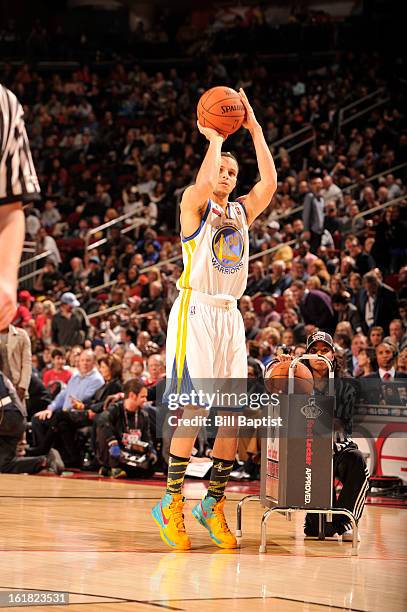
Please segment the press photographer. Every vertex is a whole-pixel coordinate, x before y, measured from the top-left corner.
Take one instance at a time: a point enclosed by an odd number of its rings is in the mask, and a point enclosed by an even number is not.
[[[123,478],[127,477],[136,478],[148,478],[154,473],[157,460],[157,454],[153,445],[148,412],[142,408],[147,400],[147,389],[142,382],[137,379],[131,379],[124,384],[124,398],[113,403],[99,416],[97,424],[97,457],[101,465],[100,474],[106,476],[110,475],[116,478]]]

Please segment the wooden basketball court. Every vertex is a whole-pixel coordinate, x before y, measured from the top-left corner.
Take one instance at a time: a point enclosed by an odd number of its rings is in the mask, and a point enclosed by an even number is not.
[[[88,610],[116,612],[164,610],[209,611],[271,610],[275,612],[339,610],[402,612],[407,609],[406,571],[407,567],[407,514],[404,508],[367,507],[360,526],[362,540],[358,557],[351,557],[351,544],[338,541],[304,541],[302,529],[303,514],[295,514],[291,523],[279,515],[269,518],[268,554],[258,555],[259,523],[262,511],[258,503],[249,503],[244,507],[242,544],[238,551],[222,551],[211,544],[204,531],[191,516],[192,500],[201,497],[202,483],[187,484],[186,523],[194,548],[188,553],[173,552],[165,547],[150,516],[150,508],[162,494],[162,486],[134,484],[104,480],[78,480],[66,478],[2,475],[0,537],[1,591],[28,589],[70,592],[70,607],[41,606],[34,609],[83,611]],[[236,502],[243,494],[230,493],[225,510],[230,524],[234,529]]]

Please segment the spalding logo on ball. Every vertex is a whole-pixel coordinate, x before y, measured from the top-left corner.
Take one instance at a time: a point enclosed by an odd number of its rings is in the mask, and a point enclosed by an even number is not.
[[[245,119],[246,111],[239,94],[232,88],[221,86],[208,89],[201,97],[198,103],[197,110],[198,121],[204,127],[213,128],[225,138],[239,129]]]

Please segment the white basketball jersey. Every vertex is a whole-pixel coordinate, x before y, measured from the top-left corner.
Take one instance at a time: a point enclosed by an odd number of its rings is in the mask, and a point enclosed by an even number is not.
[[[192,236],[185,238],[181,235],[184,270],[177,284],[178,289],[191,289],[211,295],[230,295],[238,299],[242,296],[247,285],[249,246],[249,241],[247,219],[245,210],[242,204],[238,202],[229,202],[225,211],[217,204],[209,200],[207,207],[199,228]]]

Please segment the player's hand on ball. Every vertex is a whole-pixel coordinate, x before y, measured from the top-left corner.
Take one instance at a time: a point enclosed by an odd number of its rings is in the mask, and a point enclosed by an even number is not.
[[[213,140],[217,138],[221,138],[224,140],[226,139],[218,132],[215,129],[202,126],[197,120],[197,126],[200,133],[204,135],[208,140],[209,141]]]
[[[239,94],[241,98],[243,104],[246,110],[246,117],[242,125],[250,131],[254,130],[257,127],[261,127],[257,120],[254,113],[252,106],[251,106],[247,97],[243,89],[241,87],[239,90]]]

